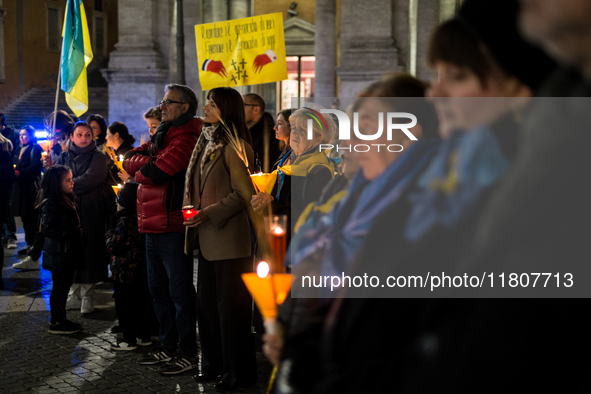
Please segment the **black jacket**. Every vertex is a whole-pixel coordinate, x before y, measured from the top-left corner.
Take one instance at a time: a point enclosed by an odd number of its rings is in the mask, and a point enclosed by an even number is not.
[[[55,163],[66,165],[72,169],[74,185],[74,192],[78,198],[79,214],[84,232],[88,239],[88,246],[85,251],[86,255],[85,266],[77,271],[75,283],[94,283],[107,279],[108,256],[104,240],[111,208],[108,198],[115,198],[112,189],[108,190],[103,183],[107,178],[107,157],[96,149],[92,149],[84,153],[75,154],[75,150],[71,145],[69,150],[62,153]]]
[[[11,125],[7,125],[3,130],[2,128],[1,134],[6,138],[10,140],[13,146],[13,148],[12,153],[16,150],[19,145],[19,132],[15,131],[13,126]]]
[[[42,166],[42,148],[37,144],[29,144],[21,155],[20,145],[13,152],[17,164],[16,169],[20,174],[16,181],[17,187],[13,188],[11,205],[11,209],[14,216],[23,216],[30,215],[34,209],[33,208],[40,182]]]
[[[9,215],[9,206],[11,186],[13,185],[16,179],[13,164],[12,157],[10,153],[6,151],[0,151],[0,225],[7,222]]]
[[[49,198],[44,201],[41,206],[41,226],[42,232],[45,237],[43,248],[43,268],[51,271],[64,269],[82,265],[84,261],[84,239],[78,214],[74,206],[68,207],[64,205],[58,204]]]

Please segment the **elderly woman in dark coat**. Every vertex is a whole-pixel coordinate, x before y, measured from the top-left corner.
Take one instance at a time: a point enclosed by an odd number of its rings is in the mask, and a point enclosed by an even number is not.
[[[107,177],[107,157],[96,148],[91,128],[84,122],[78,122],[74,128],[68,150],[60,154],[55,163],[66,165],[72,169],[74,185],[74,192],[78,200],[80,218],[83,230],[88,239],[88,245],[85,251],[86,258],[85,265],[77,270],[74,282],[69,292],[67,310],[80,308],[82,313],[90,313],[94,311],[94,288],[96,283],[107,278],[107,267],[109,259],[104,241],[109,215],[113,213],[109,211],[108,193],[112,194],[113,204],[115,199],[115,195],[111,188],[105,185]]]
[[[16,185],[12,191],[11,209],[14,216],[20,216],[23,224],[27,246],[18,252],[20,254],[28,254],[33,244],[37,225],[38,210],[34,207],[40,179],[42,167],[41,157],[42,149],[37,143],[35,135],[35,129],[31,126],[24,126],[19,133],[19,147],[15,147],[13,151],[16,167],[15,172],[17,179]]]

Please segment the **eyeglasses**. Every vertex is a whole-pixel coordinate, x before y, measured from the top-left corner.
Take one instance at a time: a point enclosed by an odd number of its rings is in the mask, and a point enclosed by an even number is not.
[[[159,101],[159,106],[168,106],[173,103],[183,104],[187,104],[186,103],[172,100],[164,100],[160,102]]]

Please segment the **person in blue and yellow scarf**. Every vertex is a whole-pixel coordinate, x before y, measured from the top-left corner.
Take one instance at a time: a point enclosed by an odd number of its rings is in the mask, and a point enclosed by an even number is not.
[[[291,155],[285,155],[278,164],[277,169],[273,171],[275,182],[271,181],[265,190],[252,197],[251,202],[254,211],[262,214],[270,203],[273,214],[286,214],[288,218],[288,225],[293,231],[293,225],[306,206],[310,203],[318,200],[324,188],[334,175],[334,165],[319,148],[320,144],[327,143],[337,128],[334,122],[330,117],[324,117],[315,110],[308,108],[302,108],[292,113],[290,117],[291,134],[290,143],[292,151]],[[307,136],[307,120],[312,118],[313,132],[313,139],[309,140]]]

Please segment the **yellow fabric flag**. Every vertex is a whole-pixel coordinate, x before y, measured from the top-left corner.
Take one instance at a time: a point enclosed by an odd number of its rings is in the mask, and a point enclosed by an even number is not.
[[[67,104],[74,113],[78,117],[88,110],[88,98],[87,67],[93,58],[87,19],[84,6],[81,0],[69,0],[66,7],[66,14],[64,19],[61,68],[60,67],[62,91],[64,90]]]

